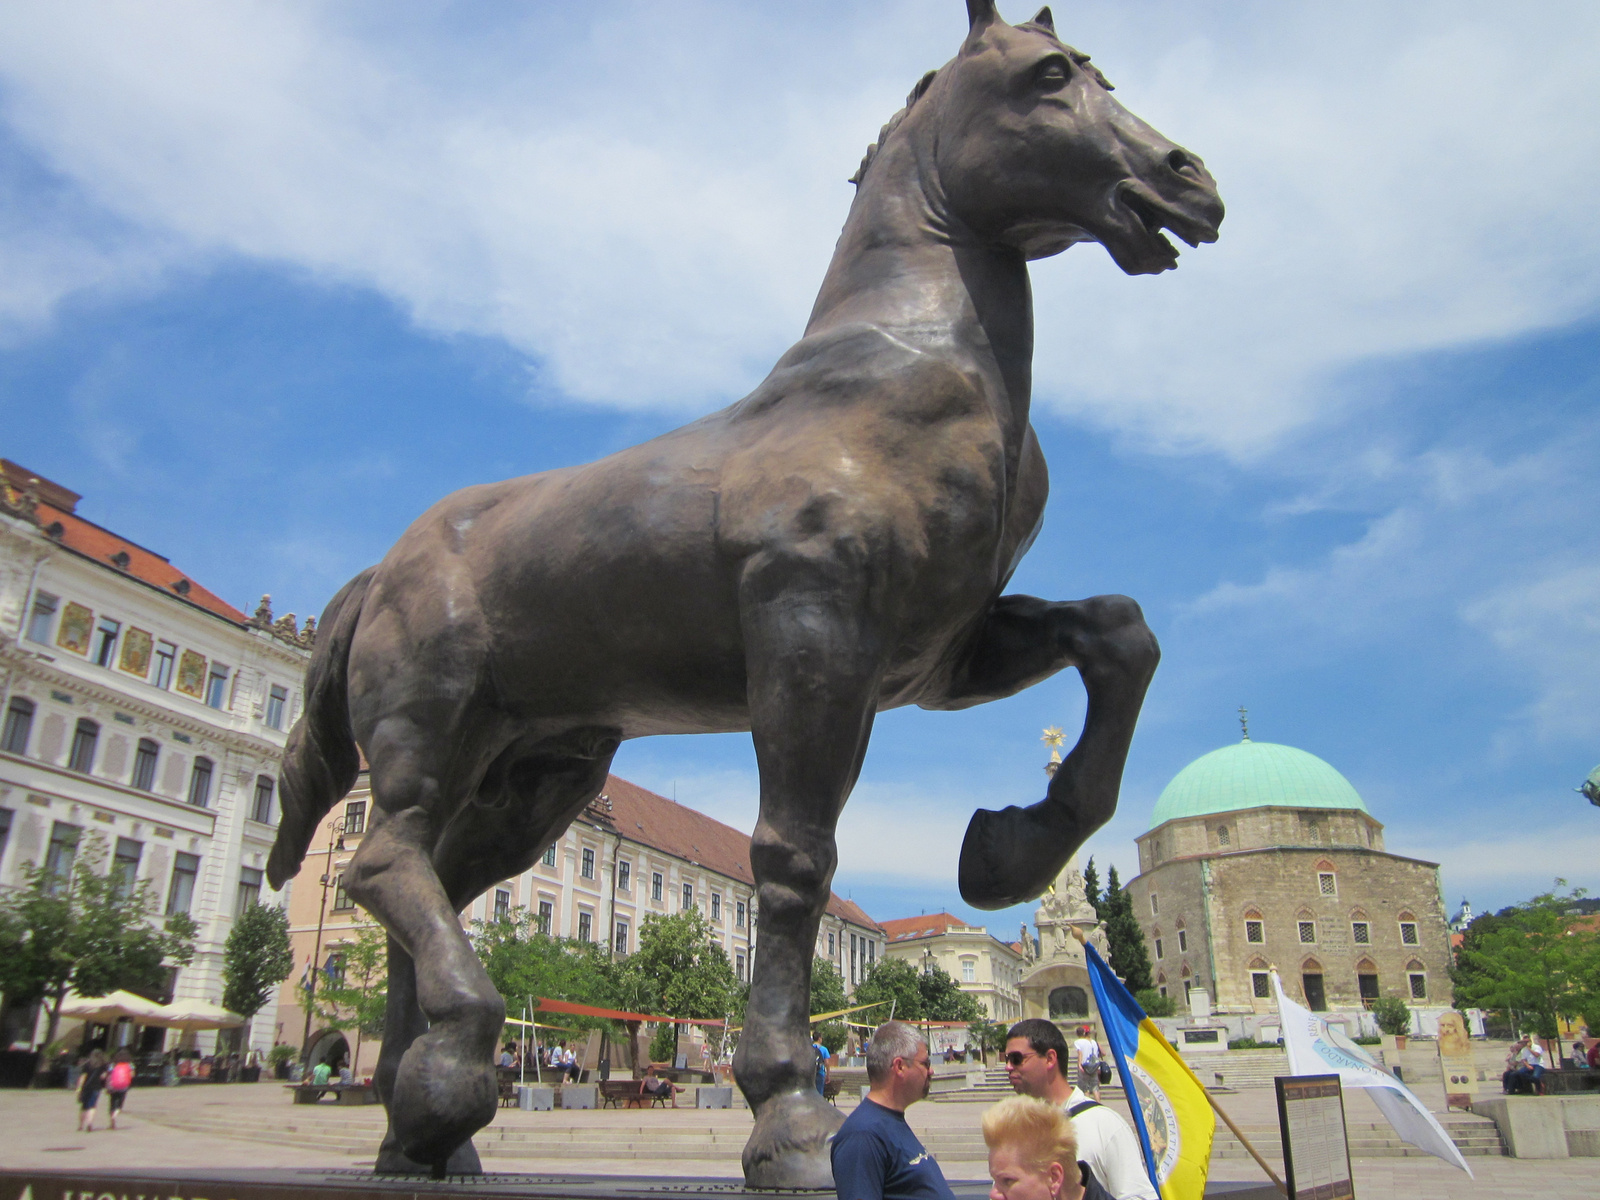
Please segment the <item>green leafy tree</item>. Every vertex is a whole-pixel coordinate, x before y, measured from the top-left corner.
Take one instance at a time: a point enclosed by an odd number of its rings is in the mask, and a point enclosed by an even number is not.
[[[91,997],[122,988],[149,997],[159,997],[165,986],[168,965],[184,966],[191,962],[198,925],[186,914],[174,914],[161,921],[154,885],[148,880],[133,881],[117,872],[101,873],[107,857],[105,838],[93,835],[84,842],[66,879],[28,862],[23,865],[21,885],[0,897],[0,986],[10,1006],[45,1001],[50,1012],[45,1044],[55,1041],[62,1003],[70,990]]]
[[[673,915],[646,914],[639,927],[639,949],[626,961],[630,971],[643,973],[655,980],[659,998],[656,1011],[668,1016],[720,1020],[742,1010],[743,993],[726,953],[708,920],[697,908],[691,908]],[[673,1062],[677,1055],[676,1032],[683,1027],[675,1025]]]
[[[381,1038],[383,1034],[387,999],[387,933],[373,921],[358,926],[355,940],[337,947],[339,969],[332,978],[319,986],[316,996],[317,1015],[328,1028],[356,1032],[356,1045],[351,1060],[352,1069],[359,1061],[362,1042],[365,1036]]]
[[[250,1020],[266,1004],[273,992],[293,971],[294,961],[289,936],[287,915],[284,909],[257,903],[247,907],[235,922],[224,946],[222,1005]]]
[[[983,1019],[973,1022],[969,1027],[972,1043],[978,1046],[987,1061],[990,1056],[1003,1050],[1009,1028],[1007,1023]]]
[[[1092,855],[1083,871],[1087,903],[1099,912],[1103,899],[1101,893],[1098,872]]]
[[[1154,987],[1142,989],[1135,993],[1135,998],[1146,1015],[1153,1017],[1172,1017],[1176,1011],[1176,1004],[1172,996],[1163,996]]]
[[[835,1012],[848,1006],[842,977],[831,961],[820,956],[814,956],[810,986],[810,1014],[814,1016],[821,1013]],[[836,1054],[845,1046],[848,1035],[848,1027],[843,1019],[834,1019],[812,1027],[814,1034],[832,1053]]]
[[[968,1023],[983,1020],[984,1012],[977,1000],[962,990],[949,974],[936,964],[919,973],[918,988],[921,995],[921,1015],[923,1019],[933,1021],[952,1021]]]
[[[1557,1037],[1559,1019],[1577,1017],[1600,1006],[1600,935],[1576,925],[1574,904],[1584,896],[1583,888],[1567,893],[1549,892],[1490,916],[1478,917],[1466,930],[1451,973],[1457,1005],[1505,1011],[1514,1025],[1532,1028],[1541,1038]],[[1565,886],[1565,880],[1556,880],[1557,889]]]
[[[603,1007],[619,1007],[634,1011],[655,1011],[647,1002],[654,994],[624,995],[626,976],[613,962],[606,944],[552,936],[541,931],[525,907],[512,909],[505,917],[472,923],[470,937],[489,978],[506,1002],[508,1014],[519,1015],[527,1001],[542,997]],[[614,1028],[616,1023],[600,1018],[561,1014],[557,1024],[579,1032]],[[632,977],[631,984],[649,983]]]
[[[1393,995],[1381,997],[1373,1003],[1371,1010],[1376,1024],[1383,1033],[1391,1035],[1403,1035],[1409,1032],[1411,1024],[1411,1011],[1402,999]]]
[[[1098,911],[1106,926],[1110,965],[1129,990],[1135,993],[1153,986],[1152,972],[1143,932],[1133,911],[1132,898],[1121,886],[1116,868],[1113,864],[1108,870],[1104,904]]]
[[[867,1023],[877,1025],[893,1017],[898,1020],[915,1021],[924,1018],[918,970],[911,964],[898,958],[886,957],[877,960],[857,987],[854,998],[856,1005],[883,1002],[883,1006],[868,1011]]]

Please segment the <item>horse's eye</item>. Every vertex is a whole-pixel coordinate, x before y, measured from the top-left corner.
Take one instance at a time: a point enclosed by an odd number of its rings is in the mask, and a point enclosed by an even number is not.
[[[1038,70],[1036,74],[1036,80],[1039,86],[1046,90],[1056,90],[1062,87],[1067,83],[1070,73],[1068,64],[1059,59],[1052,59],[1046,61]]]

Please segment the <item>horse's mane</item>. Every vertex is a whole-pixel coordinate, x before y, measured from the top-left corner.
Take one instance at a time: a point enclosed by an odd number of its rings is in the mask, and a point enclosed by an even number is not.
[[[927,71],[920,79],[908,95],[904,107],[893,115],[881,129],[877,141],[869,145],[857,171],[848,181],[858,187],[879,149],[906,118],[912,108],[925,94],[939,72],[935,69]]]
[[[925,73],[909,93],[903,108],[894,114],[881,129],[877,141],[869,145],[856,172],[848,181],[859,187],[873,159],[892,133],[901,125],[917,102],[924,96],[940,71],[936,69]],[[1049,11],[1046,7],[1036,19],[1015,27],[1044,34],[1060,44],[1074,63],[1088,70],[1106,91],[1113,90],[1113,86],[1098,68],[1091,64],[1089,55],[1060,42],[1049,19]]]

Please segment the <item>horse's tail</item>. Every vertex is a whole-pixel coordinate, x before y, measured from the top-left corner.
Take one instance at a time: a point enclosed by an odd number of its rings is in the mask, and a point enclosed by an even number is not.
[[[330,601],[323,614],[305,684],[306,709],[289,733],[281,774],[280,791],[282,816],[266,870],[270,885],[275,891],[297,873],[321,817],[349,792],[360,772],[360,756],[351,726],[347,697],[348,658],[351,644],[375,567],[356,576]]]

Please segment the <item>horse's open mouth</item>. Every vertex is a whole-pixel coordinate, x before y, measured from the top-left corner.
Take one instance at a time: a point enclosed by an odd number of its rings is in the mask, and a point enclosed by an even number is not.
[[[1125,185],[1117,191],[1117,200],[1132,216],[1150,244],[1148,248],[1150,255],[1175,263],[1179,253],[1162,231],[1169,231],[1192,248],[1203,242],[1215,242],[1219,236],[1215,225],[1207,221],[1190,217],[1168,206],[1134,185]]]

